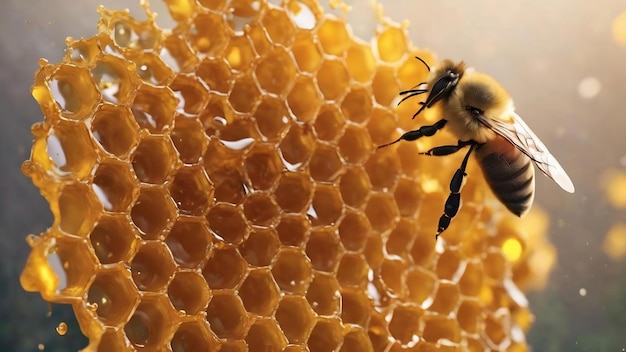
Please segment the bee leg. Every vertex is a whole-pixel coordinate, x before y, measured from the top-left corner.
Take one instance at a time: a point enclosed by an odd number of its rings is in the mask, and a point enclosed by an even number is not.
[[[402,140],[413,141],[421,137],[426,136],[431,136],[435,134],[439,130],[445,126],[448,121],[444,119],[441,119],[434,124],[427,126],[423,126],[416,130],[409,131],[405,133],[399,138],[393,142],[378,146],[378,149],[386,147],[396,143]]]
[[[452,219],[457,213],[461,205],[460,191],[464,183],[465,178],[467,175],[465,172],[468,160],[471,153],[478,144],[474,141],[459,141],[459,143],[456,150],[448,153],[450,154],[470,144],[470,147],[462,162],[461,166],[455,173],[450,183],[450,194],[444,206],[444,212],[440,218],[436,235],[436,240],[439,235],[447,229]],[[454,149],[449,147],[453,146],[444,146],[439,148],[448,148],[444,150],[446,151]],[[446,154],[437,154],[433,152],[433,155],[448,155]]]
[[[475,142],[470,140],[471,141],[458,141],[458,145],[447,145],[443,146],[435,147],[425,152],[418,153],[421,155],[436,156],[444,156],[449,155],[455,153],[466,146],[469,145],[475,144]]]

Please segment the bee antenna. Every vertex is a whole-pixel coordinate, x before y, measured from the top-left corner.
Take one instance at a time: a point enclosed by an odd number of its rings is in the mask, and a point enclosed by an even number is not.
[[[431,71],[431,69],[429,65],[422,59],[418,56],[415,56],[416,60],[417,59],[421,62],[427,67],[428,71]]]

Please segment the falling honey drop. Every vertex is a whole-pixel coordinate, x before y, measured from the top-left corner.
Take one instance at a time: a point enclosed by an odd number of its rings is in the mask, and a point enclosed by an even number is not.
[[[56,332],[61,336],[64,336],[67,332],[68,328],[66,323],[65,322],[61,322],[56,328]]]

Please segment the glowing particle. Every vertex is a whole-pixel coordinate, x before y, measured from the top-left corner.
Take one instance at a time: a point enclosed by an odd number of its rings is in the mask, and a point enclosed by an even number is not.
[[[67,325],[65,322],[61,322],[56,328],[57,333],[61,336],[64,336],[67,332]]]
[[[579,291],[579,295],[583,297],[585,297],[587,294],[587,290],[584,288],[580,288]]]
[[[38,344],[38,349],[39,351],[43,351],[45,348],[44,344],[40,344],[42,343]]]
[[[585,99],[589,99],[593,98],[598,95],[601,89],[601,83],[597,78],[593,77],[587,77],[580,81],[578,88],[578,92],[581,97]]]
[[[513,238],[508,238],[502,245],[502,249],[505,256],[510,262],[516,262],[520,258],[523,249],[521,244],[518,240]]]
[[[605,191],[605,195],[610,204],[614,207],[620,209],[626,208],[626,172],[620,171],[613,169],[609,169],[603,173],[600,179],[601,185]]]
[[[609,230],[607,234],[603,243],[603,250],[611,259],[616,260],[622,259],[626,254],[626,223],[615,223]]]
[[[613,37],[616,42],[621,45],[626,45],[626,11],[620,14],[612,23],[612,31]]]

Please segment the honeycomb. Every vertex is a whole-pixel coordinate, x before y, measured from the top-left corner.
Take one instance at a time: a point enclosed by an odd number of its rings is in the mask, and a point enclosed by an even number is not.
[[[544,235],[547,220],[540,214],[523,223],[512,217],[490,192],[474,162],[467,167],[470,176],[463,190],[464,207],[437,243],[434,234],[458,159],[418,157],[417,153],[435,142],[401,143],[380,150],[375,147],[396,139],[404,131],[425,123],[409,119],[418,105],[413,100],[396,107],[399,92],[425,80],[427,73],[415,54],[432,64],[435,56],[412,45],[406,27],[382,18],[371,43],[354,37],[344,17],[327,14],[316,0],[287,1],[277,6],[262,0],[166,0],[176,27],[170,30],[158,28],[146,2],[147,21],[137,21],[126,11],[99,10],[98,34],[85,40],[68,39],[65,59],[54,65],[42,59],[31,92],[43,111],[44,121],[33,126],[33,152],[22,168],[49,203],[55,220],[45,233],[27,238],[32,250],[20,279],[25,290],[38,292],[49,302],[72,304],[82,332],[90,339],[86,351],[309,351],[528,351],[525,335],[533,319],[523,292],[546,281],[554,254]],[[423,118],[434,122],[437,112],[431,108]],[[436,143],[453,138],[443,132]]]

